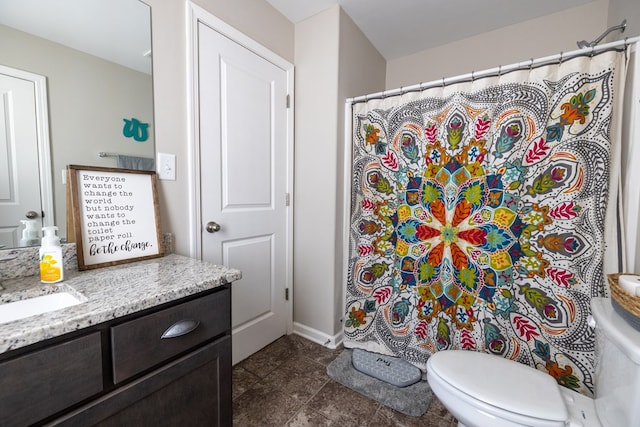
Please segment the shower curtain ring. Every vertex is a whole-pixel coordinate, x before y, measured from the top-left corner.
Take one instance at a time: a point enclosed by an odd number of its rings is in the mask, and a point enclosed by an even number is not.
[[[563,61],[563,51],[560,52],[559,60],[559,64],[561,65]]]
[[[474,75],[475,71],[472,71],[471,74],[471,78],[472,84],[475,80],[475,79]]]
[[[593,57],[595,53],[595,46],[591,46],[590,58],[591,57]]]
[[[533,66],[534,58],[531,58],[530,60],[529,67],[529,71],[531,71]]]
[[[501,63],[498,68],[498,77],[501,77],[501,72],[502,74],[501,69]]]
[[[628,37],[625,37],[624,40],[624,45],[625,61],[629,60],[628,59],[628,42],[627,44]]]
[[[445,78],[443,75],[442,80],[442,88],[446,87],[445,86]]]

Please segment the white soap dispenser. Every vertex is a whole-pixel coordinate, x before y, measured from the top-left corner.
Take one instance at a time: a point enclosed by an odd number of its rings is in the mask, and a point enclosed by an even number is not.
[[[34,246],[40,244],[39,231],[36,220],[20,220],[24,227],[24,229],[22,232],[22,237],[19,242],[19,247]]]
[[[41,247],[39,252],[40,266],[40,277],[42,283],[56,283],[62,281],[64,277],[63,259],[62,250],[60,243],[60,239],[56,233],[59,227],[53,226],[42,227],[44,235],[43,235]]]

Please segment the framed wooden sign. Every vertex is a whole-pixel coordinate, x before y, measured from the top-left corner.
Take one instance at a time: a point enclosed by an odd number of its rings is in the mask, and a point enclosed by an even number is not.
[[[159,209],[157,195],[157,180],[155,172],[136,170],[87,166],[68,165],[68,171],[70,199],[79,271],[163,256],[163,251],[159,220]]]

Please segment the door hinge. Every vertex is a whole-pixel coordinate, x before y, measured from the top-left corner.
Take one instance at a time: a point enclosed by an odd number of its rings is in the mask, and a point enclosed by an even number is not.
[[[288,93],[286,96],[286,107],[287,109],[290,108],[290,96]]]
[[[289,288],[285,288],[285,300],[288,301],[289,299]]]
[[[285,206],[290,206],[290,193],[285,193]]]

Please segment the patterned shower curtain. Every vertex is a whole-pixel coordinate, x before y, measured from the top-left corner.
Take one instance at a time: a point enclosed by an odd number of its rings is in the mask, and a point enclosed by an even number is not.
[[[552,375],[562,385],[591,396],[593,392],[594,332],[588,325],[591,297],[608,295],[604,274],[617,271],[616,209],[620,155],[619,107],[625,70],[625,52],[612,51],[553,64],[353,105],[352,176],[350,237],[344,332],[345,346],[398,356],[425,370],[428,355],[447,348],[486,352],[527,364]]]

